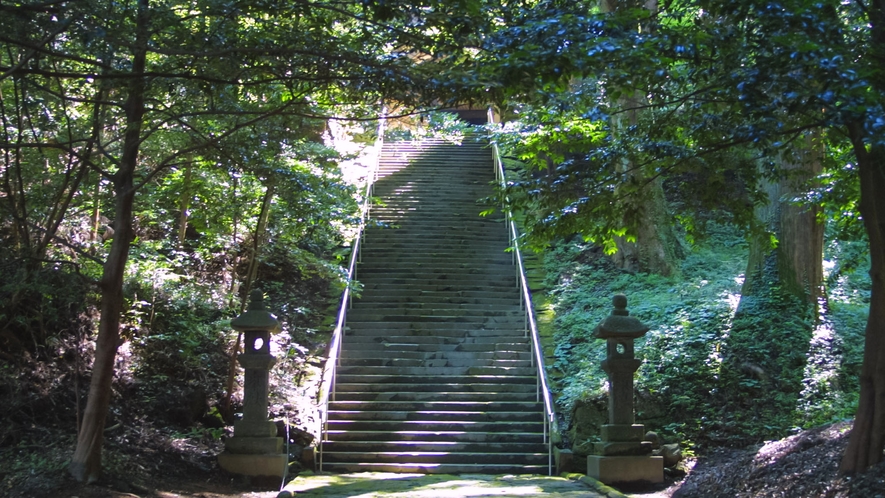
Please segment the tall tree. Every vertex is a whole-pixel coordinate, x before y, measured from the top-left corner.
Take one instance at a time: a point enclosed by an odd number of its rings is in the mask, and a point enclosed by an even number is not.
[[[3,110],[6,134],[0,146],[13,164],[26,150],[55,151],[76,169],[82,163],[109,182],[113,197],[112,218],[113,238],[100,278],[101,316],[89,396],[70,470],[77,479],[90,482],[99,476],[102,435],[111,395],[110,387],[119,338],[125,268],[134,236],[133,211],[143,187],[161,180],[169,170],[273,120],[280,129],[295,131],[303,117],[323,117],[333,104],[376,103],[385,98],[399,98],[408,104],[442,102],[454,95],[445,75],[458,73],[457,63],[469,54],[462,44],[476,35],[466,20],[459,30],[445,29],[447,8],[440,2],[410,4],[406,10],[386,1],[363,4],[314,1],[298,2],[219,1],[193,2],[133,0],[109,3],[90,0],[46,3],[35,0],[0,6],[3,50],[2,77],[16,85],[39,89],[40,98],[8,104]],[[53,125],[81,116],[102,116],[89,126],[60,129]],[[8,190],[23,194],[25,188],[12,177]],[[46,120],[37,124],[21,117],[28,115]],[[480,7],[478,2],[465,2],[465,7]],[[253,147],[269,147],[269,143],[254,142]],[[20,208],[13,216],[25,216]]]
[[[833,140],[840,136],[853,146],[856,175],[861,184],[859,206],[870,243],[872,288],[858,411],[842,470],[853,473],[881,461],[885,438],[885,251],[883,235],[885,202],[881,200],[885,165],[885,112],[881,98],[885,89],[885,3],[880,0],[850,2],[793,0],[763,4],[740,0],[713,2],[704,0],[666,3],[650,20],[646,9],[627,9],[608,16],[594,15],[585,3],[550,1],[522,14],[487,40],[484,70],[493,83],[490,94],[501,104],[541,99],[579,123],[582,129],[602,129],[611,114],[632,111],[628,108],[609,109],[599,97],[587,96],[579,108],[556,96],[574,78],[599,80],[608,96],[642,89],[649,99],[639,105],[650,117],[627,129],[617,142],[600,135],[595,148],[559,168],[544,184],[556,186],[556,192],[578,192],[557,205],[535,181],[515,181],[508,194],[517,201],[532,191],[536,204],[558,206],[541,219],[542,233],[555,233],[555,226],[576,229],[603,242],[623,230],[607,213],[626,192],[613,193],[624,181],[611,167],[611,158],[630,153],[642,156],[635,164],[650,171],[644,178],[664,177],[670,186],[685,194],[679,215],[690,236],[702,226],[696,212],[713,210],[714,216],[749,228],[754,222],[754,207],[766,202],[757,162],[789,150],[809,131],[820,130]],[[792,175],[789,161],[774,168],[767,177],[775,184]],[[655,21],[656,30],[638,34],[633,25]]]
[[[680,244],[675,232],[674,221],[667,205],[663,188],[663,179],[649,174],[636,164],[641,158],[629,156],[614,166],[623,170],[628,183],[642,185],[637,195],[630,196],[633,219],[626,219],[624,224],[630,228],[631,237],[617,237],[618,251],[612,255],[616,263],[624,269],[647,271],[663,275],[678,273],[678,259],[681,255]],[[642,106],[646,105],[645,93],[640,88],[630,92],[625,92],[612,102],[612,108],[625,110],[613,116],[614,136],[629,128],[638,126]],[[652,19],[658,7],[656,0],[639,1],[613,0],[600,0],[601,13],[616,15],[632,9],[641,9],[648,12],[640,17],[647,21],[634,23],[633,29],[638,33],[646,33],[653,29]]]
[[[822,144],[819,133],[809,132],[793,149],[785,151],[775,159],[777,170],[783,172],[783,176],[776,181],[763,181],[762,188],[768,198],[767,203],[756,207],[756,215],[762,229],[751,236],[748,266],[741,292],[742,303],[749,299],[753,299],[773,283],[783,293],[815,307],[822,296],[823,272],[822,265],[824,230],[820,206],[808,203],[806,193],[812,189],[811,182],[823,172]],[[771,234],[775,239],[773,244]]]

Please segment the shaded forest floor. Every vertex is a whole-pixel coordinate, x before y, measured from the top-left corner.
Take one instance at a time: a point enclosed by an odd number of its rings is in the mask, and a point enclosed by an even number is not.
[[[280,482],[249,482],[226,474],[217,467],[216,456],[223,448],[221,441],[204,438],[175,438],[160,430],[130,427],[109,438],[105,459],[107,472],[97,484],[86,486],[75,483],[67,475],[64,462],[72,450],[73,440],[66,444],[58,440],[58,435],[33,429],[27,438],[29,444],[0,450],[0,496],[19,497],[112,498],[133,497],[170,498],[175,497],[208,498],[247,497],[266,498],[275,497]],[[756,448],[738,449],[712,449],[687,462],[688,475],[680,480],[666,483],[666,488],[644,489],[623,489],[629,494],[641,497],[707,498],[730,497],[885,497],[885,462],[860,475],[851,477],[838,475],[838,464],[847,441],[850,424],[842,422],[813,429]],[[21,464],[31,462],[31,468]]]

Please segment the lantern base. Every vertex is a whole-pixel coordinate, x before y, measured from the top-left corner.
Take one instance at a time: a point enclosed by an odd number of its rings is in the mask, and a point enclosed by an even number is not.
[[[663,468],[663,457],[659,456],[607,456],[589,455],[587,459],[587,475],[599,481],[609,485],[619,483],[647,482],[654,483],[660,483],[664,481]]]
[[[266,477],[283,478],[285,474],[288,463],[288,456],[282,453],[278,454],[242,454],[232,453],[226,450],[218,455],[218,461],[221,468],[229,473],[246,476],[257,477]]]

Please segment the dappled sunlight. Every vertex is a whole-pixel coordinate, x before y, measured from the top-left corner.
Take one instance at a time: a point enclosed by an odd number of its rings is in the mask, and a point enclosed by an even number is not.
[[[410,490],[409,497],[443,498],[448,497],[496,496],[528,496],[544,494],[544,490],[536,484],[530,483],[519,485],[510,485],[505,488],[490,488],[487,481],[465,479],[433,484]]]
[[[298,477],[286,486],[285,490],[296,496],[310,496],[362,498],[378,497],[417,498],[463,498],[484,496],[535,497],[545,496],[576,497],[594,496],[584,484],[563,478],[537,475],[504,475],[464,474],[460,475],[366,472],[335,475],[323,475]],[[432,468],[432,464],[420,465],[425,468]]]
[[[806,357],[806,362],[803,374],[803,388],[799,395],[796,408],[798,418],[807,425],[817,425],[822,414],[826,418],[832,417],[836,418],[840,416],[838,407],[842,401],[839,396],[840,390],[839,386],[842,355],[841,341],[835,332],[831,322],[822,317],[820,321],[813,331]],[[814,419],[810,418],[813,414],[818,414]]]

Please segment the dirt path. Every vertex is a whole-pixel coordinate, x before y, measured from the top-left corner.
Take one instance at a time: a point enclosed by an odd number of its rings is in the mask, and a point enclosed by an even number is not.
[[[362,498],[457,498],[480,497],[514,497],[611,498],[624,496],[602,494],[582,482],[563,478],[534,475],[482,475],[478,474],[440,475],[377,473],[355,473],[351,474],[300,476],[287,485],[280,497],[313,497],[338,498],[358,496]],[[292,495],[285,495],[286,490]]]

